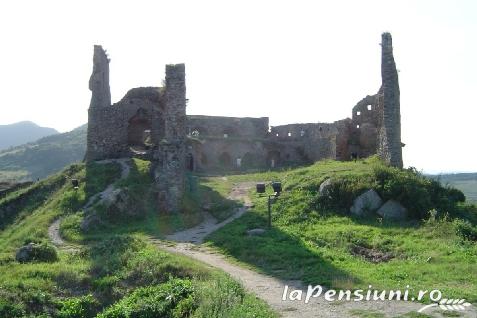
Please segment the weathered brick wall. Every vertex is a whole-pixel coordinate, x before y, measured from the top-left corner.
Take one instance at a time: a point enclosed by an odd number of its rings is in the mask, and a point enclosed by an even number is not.
[[[160,139],[164,134],[164,124],[163,111],[158,106],[162,97],[161,96],[158,88],[149,87],[151,88],[136,88],[129,91],[118,103],[105,107],[90,107],[88,111],[89,118],[88,122],[87,151],[86,159],[89,161],[132,156],[128,135],[130,127],[131,120],[135,118],[142,118],[150,123],[151,127],[151,133],[156,139]]]
[[[378,101],[378,95],[368,95],[360,101],[353,107],[352,114],[352,122],[350,128],[350,150],[360,157],[367,157],[376,153],[378,144],[378,134],[382,120],[381,121],[382,113]]]
[[[256,118],[244,118],[232,117],[214,116],[190,115],[187,118],[187,133],[191,135],[196,132],[203,137],[224,137],[225,134],[228,137],[260,138],[266,138],[269,127],[269,121],[268,117]]]

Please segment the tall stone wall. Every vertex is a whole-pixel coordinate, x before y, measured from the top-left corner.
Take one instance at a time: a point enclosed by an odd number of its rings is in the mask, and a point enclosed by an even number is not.
[[[267,137],[269,126],[269,121],[268,117],[257,118],[243,117],[206,116],[200,115],[187,115],[187,134],[193,136],[193,135],[205,137],[232,138],[263,138]]]
[[[101,137],[101,133],[104,108],[111,105],[111,99],[109,81],[109,59],[101,46],[95,44],[94,48],[93,59],[93,70],[89,82],[89,88],[92,93],[90,104],[88,111],[88,121],[87,144],[86,160],[94,160],[101,159],[108,150],[106,150],[102,147],[104,144]]]
[[[390,33],[382,33],[382,48],[381,72],[382,80],[382,85],[378,95],[378,103],[382,109],[382,125],[380,128],[378,153],[381,158],[393,166],[401,168],[403,167],[402,153],[401,132],[400,103],[400,94],[398,78],[398,74],[393,54],[392,38]]]
[[[185,64],[166,65],[166,80],[164,100],[164,137],[155,148],[153,157],[156,162],[153,167],[159,202],[161,206],[161,210],[167,212],[178,212],[185,188],[185,162],[186,118],[186,97],[185,74]]]
[[[105,107],[111,105],[111,98],[109,82],[109,59],[107,55],[105,50],[99,45],[94,45],[93,66],[93,71],[89,81],[89,88],[92,92],[92,96],[91,100],[90,107]]]
[[[350,128],[349,145],[349,151],[360,157],[367,157],[376,154],[378,145],[378,137],[381,125],[382,125],[382,113],[378,101],[378,95],[368,95],[358,102],[356,106],[353,107],[352,114],[352,119]]]

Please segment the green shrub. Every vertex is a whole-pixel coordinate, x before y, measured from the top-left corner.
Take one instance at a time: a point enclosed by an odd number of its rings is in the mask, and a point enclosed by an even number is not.
[[[62,302],[59,317],[64,318],[84,318],[93,317],[98,310],[100,303],[91,295],[86,295],[86,296],[70,298],[67,299]]]
[[[114,274],[118,270],[127,264],[128,260],[133,257],[133,255],[141,249],[145,247],[146,243],[138,238],[126,235],[117,235],[107,238],[96,244],[91,249],[90,254],[94,261],[92,269],[93,272],[97,277]]]
[[[11,301],[1,296],[0,297],[0,317],[10,317],[8,318],[24,317],[25,313],[24,306],[20,303]]]
[[[50,244],[46,242],[40,243],[42,244],[31,243],[25,247],[20,248],[27,251],[17,253],[17,260],[21,262],[30,262],[34,261],[43,262],[54,262],[58,260],[58,255],[55,247]]]
[[[331,185],[327,196],[318,196],[315,201],[317,208],[330,210],[347,211],[352,204],[354,199],[368,189],[375,189],[384,201],[393,199],[399,202],[408,209],[410,218],[417,219],[425,219],[428,215],[428,211],[432,209],[437,210],[439,216],[448,214],[455,216],[458,209],[458,202],[465,202],[465,195],[459,190],[441,185],[438,181],[428,178],[418,172],[413,168],[405,169],[401,169],[390,167],[379,162],[374,164],[373,168],[370,174],[355,175],[351,174],[341,176],[333,181]]]
[[[198,297],[200,305],[195,314],[196,317],[212,318],[217,317],[228,317],[227,312],[237,305],[242,303],[245,296],[245,293],[241,285],[237,282],[227,277],[221,278],[202,285],[198,293]]]
[[[355,198],[370,188],[371,181],[361,177],[349,176],[351,177],[344,177],[337,180],[333,180],[328,191],[328,196],[320,196],[316,197],[316,207],[328,210],[337,210],[346,213],[352,205]]]
[[[138,288],[118,302],[114,304],[97,316],[100,318],[119,318],[142,317],[146,318],[165,317],[189,317],[195,308],[194,301],[194,290],[191,280],[173,279],[168,282],[160,285]]]
[[[457,235],[463,239],[471,241],[477,241],[477,227],[473,226],[470,222],[464,220],[458,219],[457,218],[454,222],[456,229],[456,231]]]

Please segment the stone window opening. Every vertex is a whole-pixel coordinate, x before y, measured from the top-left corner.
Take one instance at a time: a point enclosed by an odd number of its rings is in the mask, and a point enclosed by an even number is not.
[[[300,135],[302,138],[305,134],[305,131],[303,130],[301,130]]]
[[[288,137],[291,137],[292,135],[292,133],[290,132],[288,132]]]
[[[321,126],[320,125],[319,130],[321,132],[323,130]]]
[[[359,129],[360,127],[359,123],[356,127],[357,128]]]
[[[367,109],[370,110],[372,110],[372,105],[367,105]]]
[[[279,133],[276,133],[276,137],[279,137]]]
[[[229,128],[225,128],[222,133],[224,138],[234,137],[239,135],[234,127],[227,127]]]
[[[361,115],[361,112],[359,111],[357,111],[356,115],[359,116]]]

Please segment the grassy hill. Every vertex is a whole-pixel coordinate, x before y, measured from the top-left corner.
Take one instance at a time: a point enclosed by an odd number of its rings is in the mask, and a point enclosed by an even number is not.
[[[69,132],[45,137],[30,143],[0,151],[0,181],[17,180],[34,180],[43,178],[62,169],[72,163],[79,162],[83,160],[86,149],[86,134],[87,126],[84,125]]]
[[[7,125],[0,125],[0,150],[20,145],[25,143],[32,142],[40,138],[51,135],[58,134],[58,131],[52,128],[45,127],[41,127],[32,122],[28,121],[25,121]]]
[[[254,174],[227,176],[227,181],[222,178],[208,178],[208,185],[225,195],[235,182],[280,180],[284,186],[284,192],[273,205],[272,229],[259,236],[246,235],[248,230],[256,228],[267,229],[267,198],[252,192],[251,196],[255,205],[254,209],[237,221],[227,225],[208,237],[208,244],[237,261],[265,273],[285,279],[298,279],[314,285],[318,284],[337,289],[367,289],[369,284],[379,290],[405,290],[407,285],[411,286],[410,294],[415,295],[417,291],[438,289],[447,297],[465,298],[477,302],[477,207],[458,202],[463,198],[458,191],[446,187],[411,170],[400,170],[387,167],[374,158],[356,162],[342,162],[326,161],[304,168]],[[404,221],[387,221],[375,215],[360,218],[349,214],[349,208],[357,195],[370,188],[375,189],[384,200],[392,198],[404,204],[411,214],[411,219]],[[319,196],[318,190],[321,183],[329,177],[336,181],[330,198]],[[272,192],[269,185],[268,194]]]
[[[245,291],[241,285],[222,272],[186,258],[160,250],[149,242],[149,235],[160,235],[168,223],[177,223],[174,217],[160,217],[154,207],[148,161],[135,160],[130,175],[127,179],[119,180],[120,170],[117,164],[75,164],[61,172],[23,189],[10,193],[0,201],[0,317],[34,317],[83,318],[96,317],[107,318],[138,317],[237,317],[276,317],[266,305]],[[107,228],[85,233],[79,231],[79,221],[84,217],[81,208],[88,199],[112,182],[130,193],[133,203],[143,214],[125,219],[117,215],[108,221]],[[50,245],[48,238],[48,227],[58,216],[66,219],[61,225],[62,234],[71,239],[69,247],[57,250]],[[28,242],[35,242],[40,246],[36,262],[18,263],[14,257],[17,249]],[[79,190],[73,190],[68,178],[77,178],[80,182]]]

